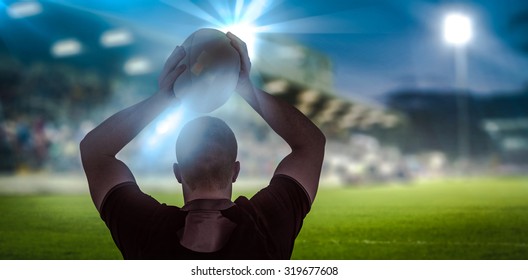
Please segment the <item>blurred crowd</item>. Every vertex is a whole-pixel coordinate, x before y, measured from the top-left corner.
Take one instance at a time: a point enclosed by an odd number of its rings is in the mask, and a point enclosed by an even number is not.
[[[80,165],[78,157],[78,142],[93,124],[89,120],[94,119],[92,109],[107,101],[109,97],[111,79],[94,70],[77,68],[64,64],[55,64],[51,62],[37,62],[26,65],[13,58],[0,55],[0,172],[5,173],[35,172],[45,170],[61,172],[66,171],[79,170]]]
[[[130,77],[104,75],[98,72],[73,68],[68,66],[39,64],[26,66],[4,58],[5,63],[0,66],[0,77],[9,77],[0,81],[3,90],[0,99],[0,173],[14,174],[38,172],[62,173],[67,172],[81,173],[78,145],[83,136],[108,116],[154,92],[155,88],[155,76]],[[345,138],[327,140],[326,153],[321,180],[338,184],[363,184],[396,181],[407,181],[417,176],[435,176],[441,174],[446,165],[446,157],[439,152],[416,156],[403,155],[396,146],[385,146],[378,138],[364,134],[352,133]],[[218,116],[225,119],[234,130],[239,143],[239,159],[242,164],[241,177],[269,179],[280,160],[291,151],[289,147],[245,104],[225,105],[238,107],[224,109]],[[155,124],[118,155],[135,171],[150,174],[168,174],[175,159],[173,151],[175,135],[156,135]]]
[[[329,141],[327,144],[323,172],[322,176],[325,181],[338,184],[355,185],[376,184],[390,182],[406,182],[418,178],[432,178],[442,176],[448,172],[447,159],[444,153],[438,152],[430,152],[417,155],[404,155],[399,148],[394,146],[383,145],[378,139],[364,134],[352,134],[347,141]]]
[[[20,117],[15,120],[7,120],[2,122],[0,126],[0,156],[2,159],[0,167],[0,171],[4,173],[12,173],[44,171],[64,172],[65,171],[77,171],[81,168],[78,153],[78,143],[93,125],[89,122],[84,122],[77,126],[53,123],[41,118]]]

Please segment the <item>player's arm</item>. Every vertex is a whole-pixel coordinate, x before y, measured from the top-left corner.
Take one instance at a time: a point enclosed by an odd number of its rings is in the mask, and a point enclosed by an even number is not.
[[[324,153],[324,149],[326,140],[324,135],[315,124],[294,107],[280,99],[262,90],[255,88],[249,78],[251,64],[247,53],[246,44],[230,32],[228,36],[231,40],[233,47],[241,54],[241,71],[237,87],[237,91],[249,104],[270,126],[278,135],[284,139],[293,151],[281,161],[275,171],[275,174],[282,174],[287,175],[297,180],[307,192],[312,203],[318,188]]]
[[[111,116],[87,134],[80,144],[81,159],[88,182],[91,196],[96,207],[100,212],[103,199],[110,189],[121,182],[135,181],[134,176],[126,165],[115,157],[117,153],[135,137],[142,129],[167,108],[174,105],[178,102],[172,91],[173,83],[185,69],[185,66],[176,67],[185,54],[184,49],[178,46],[167,60],[159,79],[159,91],[146,99]]]

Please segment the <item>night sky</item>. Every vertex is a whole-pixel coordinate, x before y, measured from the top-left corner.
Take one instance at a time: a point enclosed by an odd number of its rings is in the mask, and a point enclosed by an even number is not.
[[[489,1],[362,1],[369,4],[363,4],[359,1],[342,1],[341,5],[335,3],[341,1],[331,1],[333,6],[327,6],[321,2],[306,7],[306,13],[315,13],[322,10],[323,15],[317,18],[322,22],[329,21],[334,33],[304,34],[300,40],[326,53],[334,59],[336,78],[336,86],[343,93],[365,97],[373,97],[400,89],[444,89],[454,87],[454,49],[443,41],[441,25],[444,16],[451,11],[461,11],[472,18],[475,31],[474,38],[467,47],[468,63],[468,87],[478,94],[487,94],[498,92],[518,90],[528,83],[528,52],[521,51],[528,41],[528,22],[514,26],[511,22],[524,12],[525,19],[528,8],[528,1]]]

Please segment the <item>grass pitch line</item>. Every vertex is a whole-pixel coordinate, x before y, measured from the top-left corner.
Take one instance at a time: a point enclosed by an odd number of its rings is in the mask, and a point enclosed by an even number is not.
[[[485,243],[473,242],[440,242],[418,241],[396,241],[364,240],[353,240],[339,241],[332,238],[331,242],[335,244],[345,243],[362,244],[385,245],[423,245],[427,246],[434,245],[441,245],[464,246],[498,246],[521,247],[528,247],[528,243],[519,243],[497,242],[489,242]]]

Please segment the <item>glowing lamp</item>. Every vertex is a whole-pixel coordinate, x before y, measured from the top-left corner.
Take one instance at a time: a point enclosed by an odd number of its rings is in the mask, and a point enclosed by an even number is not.
[[[450,14],[445,17],[443,27],[444,33],[443,31],[445,41],[450,44],[457,46],[462,46],[467,44],[471,40],[473,35],[472,28],[472,24],[470,18],[464,15],[460,14]]]

